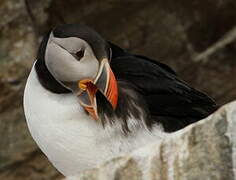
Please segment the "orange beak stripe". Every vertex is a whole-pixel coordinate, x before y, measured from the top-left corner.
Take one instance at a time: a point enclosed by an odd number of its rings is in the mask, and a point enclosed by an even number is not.
[[[115,77],[111,69],[109,67],[109,80],[107,89],[106,94],[107,99],[108,99],[111,104],[114,110],[116,108],[118,100],[118,93],[117,82]]]

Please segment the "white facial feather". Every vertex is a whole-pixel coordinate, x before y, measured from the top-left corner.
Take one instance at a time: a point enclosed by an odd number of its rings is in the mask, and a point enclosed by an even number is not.
[[[79,38],[74,37],[64,38],[55,38],[51,32],[46,49],[45,58],[46,65],[49,70],[57,80],[62,81],[69,82],[76,81],[84,79],[92,79],[96,76],[99,67],[99,63],[94,54],[89,44],[83,40]],[[79,61],[71,54],[74,54],[80,50],[84,50],[84,55]]]

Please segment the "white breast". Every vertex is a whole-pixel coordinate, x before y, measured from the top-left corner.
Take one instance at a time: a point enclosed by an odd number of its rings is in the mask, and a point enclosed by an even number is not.
[[[103,128],[100,124],[96,122],[87,115],[79,104],[76,97],[71,94],[55,94],[48,91],[42,87],[38,80],[34,67],[33,67],[28,79],[27,82],[24,94],[24,110],[28,126],[32,136],[41,149],[58,170],[66,176],[70,176],[78,174],[83,170],[96,166],[106,160],[123,153],[127,153],[146,144],[161,140],[164,134],[157,126],[152,132],[152,133],[144,128],[137,128],[134,133],[130,134],[128,137],[123,135],[120,130],[119,126]]]

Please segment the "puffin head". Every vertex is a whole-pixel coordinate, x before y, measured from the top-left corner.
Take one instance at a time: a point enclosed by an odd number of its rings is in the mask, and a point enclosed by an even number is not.
[[[36,63],[36,70],[38,74],[44,74],[43,77],[47,76],[48,82],[43,81],[39,76],[39,78],[46,88],[56,93],[64,93],[71,92],[78,97],[80,103],[84,108],[94,119],[98,119],[98,112],[97,104],[98,98],[108,102],[113,110],[116,108],[118,96],[117,83],[114,75],[110,67],[109,63],[111,59],[111,50],[107,42],[96,32],[84,25],[72,24],[66,24],[64,25],[60,25],[53,29],[43,40],[39,49],[38,55],[38,59]]]

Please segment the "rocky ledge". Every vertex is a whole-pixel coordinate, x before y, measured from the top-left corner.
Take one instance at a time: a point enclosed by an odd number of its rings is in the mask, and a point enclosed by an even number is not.
[[[152,180],[197,180],[201,179],[218,180],[231,180],[236,179],[236,108],[236,101],[221,108],[216,112],[214,114],[203,120],[175,133],[169,135],[169,137],[158,144],[152,144],[124,156],[115,158],[103,164],[97,168],[83,172],[79,177],[75,177],[71,179],[78,180],[139,180],[143,179]]]

